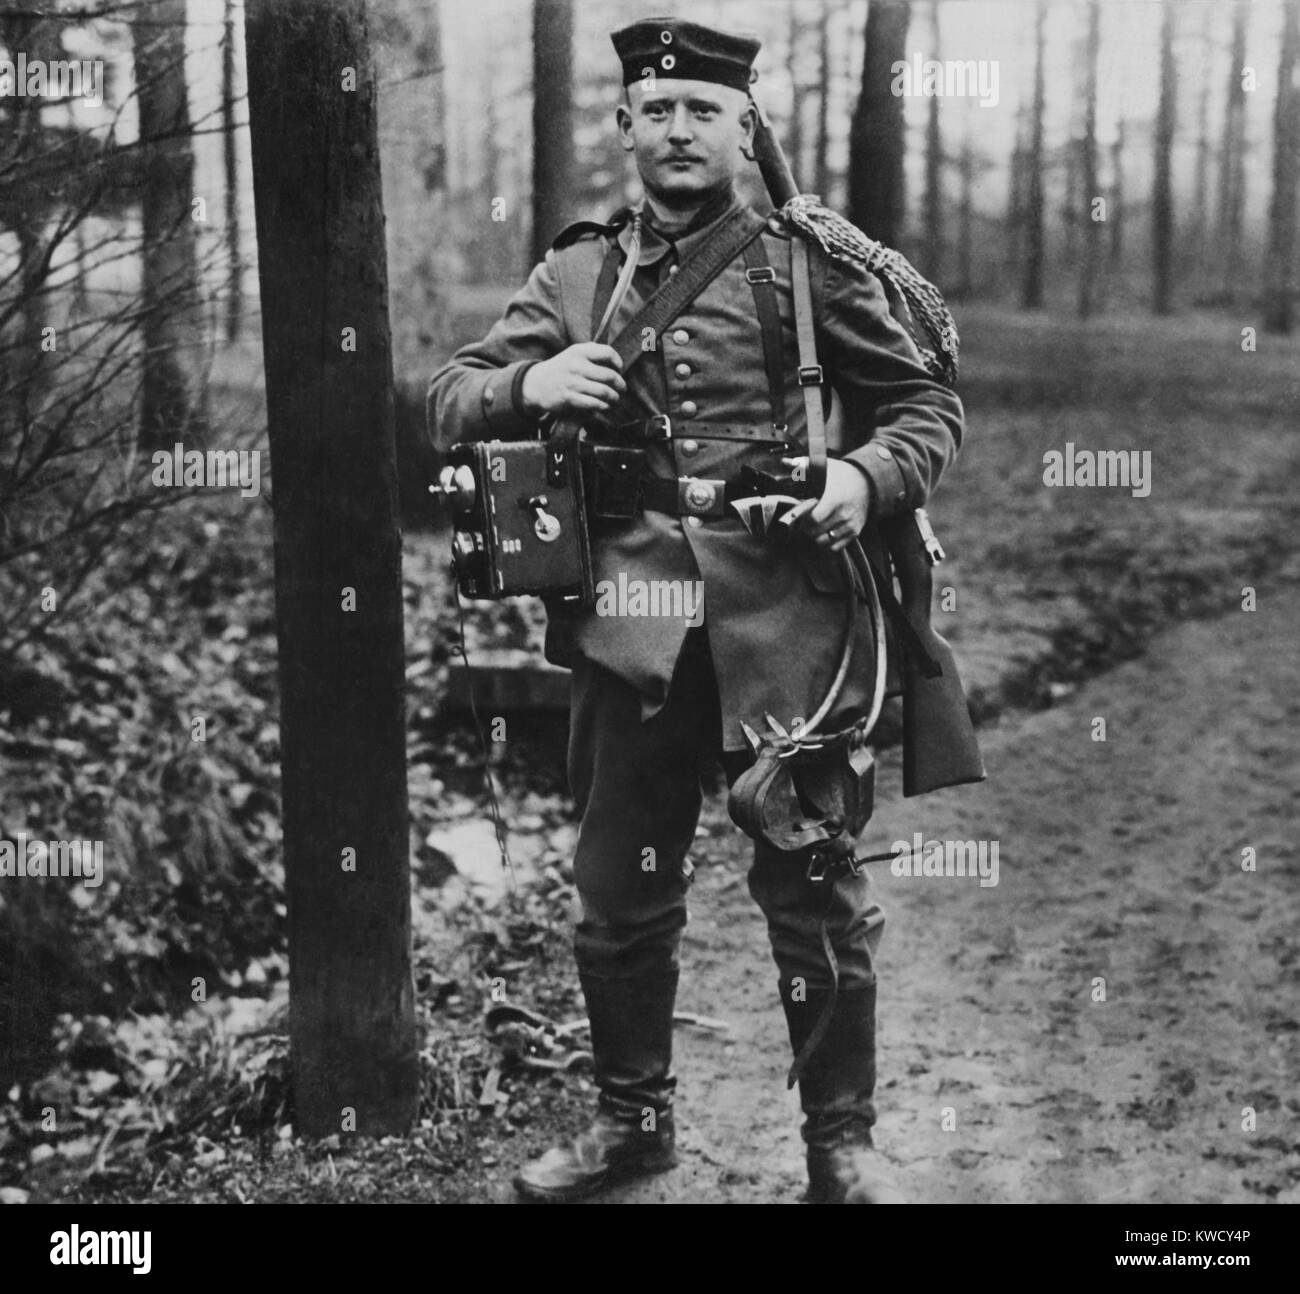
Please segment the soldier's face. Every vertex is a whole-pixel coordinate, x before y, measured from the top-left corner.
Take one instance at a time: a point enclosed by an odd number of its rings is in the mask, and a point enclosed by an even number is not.
[[[663,200],[681,202],[701,198],[733,178],[742,158],[741,148],[752,140],[754,122],[747,95],[729,87],[702,81],[661,79],[633,83],[627,90],[628,104],[618,108],[618,126],[624,146],[634,150],[642,183],[652,195]]]

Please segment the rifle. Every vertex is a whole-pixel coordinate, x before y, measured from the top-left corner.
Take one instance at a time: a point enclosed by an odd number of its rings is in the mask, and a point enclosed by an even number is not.
[[[778,211],[800,192],[792,171],[777,137],[764,110],[751,93],[749,101],[755,115],[755,127],[753,141],[753,153],[770,199]]]
[[[932,569],[944,556],[923,508],[878,524],[902,595],[895,600],[890,575],[873,567],[885,609],[895,621],[903,659],[903,776],[905,798],[949,786],[984,780],[985,771],[951,646],[931,627]],[[881,277],[892,311],[916,338],[931,371],[950,386],[956,377],[956,332],[938,293],[899,257],[849,226],[850,237],[838,236],[836,245],[861,245],[865,263]],[[756,116],[752,150],[771,201],[779,212],[801,195],[781,145],[763,109],[751,93],[750,102]],[[929,351],[917,337],[917,314],[935,343]],[[826,211],[827,224],[835,230],[848,223]],[[809,232],[804,220],[795,220],[801,231]]]

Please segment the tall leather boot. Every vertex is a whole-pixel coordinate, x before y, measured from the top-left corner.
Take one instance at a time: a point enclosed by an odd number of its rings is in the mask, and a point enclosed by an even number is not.
[[[872,1131],[876,1117],[873,1099],[876,1076],[875,1049],[875,1013],[876,989],[874,985],[839,990],[826,1033],[807,1061],[799,1080],[801,1105],[806,1117],[802,1131],[806,1145],[810,1203],[900,1203],[905,1202],[885,1162],[873,1148]],[[806,1002],[791,1002],[788,987],[782,994],[792,1048],[798,1056],[830,999],[830,990],[808,990]]]
[[[613,1182],[664,1171],[676,1165],[675,1136],[671,1101],[676,1082],[671,1072],[674,1006],[679,973],[675,971],[633,979],[609,979],[580,975],[590,1023],[595,1081],[600,1094],[594,1122],[571,1142],[554,1147],[522,1168],[513,1181],[525,1197],[561,1203],[592,1195]]]

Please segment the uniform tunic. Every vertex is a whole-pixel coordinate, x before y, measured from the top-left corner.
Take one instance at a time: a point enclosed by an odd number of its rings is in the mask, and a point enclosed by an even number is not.
[[[802,538],[780,545],[753,538],[729,507],[725,519],[680,518],[648,510],[629,521],[592,522],[595,581],[702,581],[707,634],[720,700],[723,747],[730,752],[745,748],[740,719],[759,729],[767,711],[787,725],[811,713],[825,693],[840,657],[846,588],[838,560]],[[767,427],[773,422],[759,318],[745,260],[737,255],[627,373],[628,392],[605,420],[613,427],[667,414],[672,439],[650,446],[650,468],[657,476],[735,480],[745,466],[780,472],[780,457],[806,452],[806,419],[799,385],[789,235],[770,221],[756,244],[773,270],[783,343],[785,449],[708,438],[710,427]],[[870,483],[872,520],[924,505],[960,445],[964,418],[959,398],[929,376],[908,333],[891,315],[879,280],[866,268],[831,258],[810,244],[818,359],[842,406],[846,458]],[[552,248],[484,340],[463,347],[431,380],[428,397],[429,429],[440,449],[461,441],[534,436],[537,427],[519,401],[525,367],[592,337],[596,285],[611,244],[630,247],[630,225],[585,226]],[[574,642],[583,656],[619,676],[639,692],[643,720],[662,708],[689,625],[683,617],[600,614],[599,606],[578,616]],[[710,221],[674,240],[644,232],[636,276],[606,336],[615,336],[648,296],[715,227]],[[874,680],[874,651],[865,602],[859,598],[853,665],[828,729],[849,722],[868,708]],[[740,200],[731,195],[717,219],[733,213]]]

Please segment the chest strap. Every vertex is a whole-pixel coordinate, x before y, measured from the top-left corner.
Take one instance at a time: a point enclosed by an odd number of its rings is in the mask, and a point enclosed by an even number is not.
[[[791,241],[793,297],[799,360],[798,379],[804,398],[809,456],[808,493],[819,498],[824,493],[827,470],[827,454],[823,398],[824,374],[817,355],[808,244],[802,236],[796,235]]]
[[[616,239],[611,244],[603,260],[596,284],[591,313],[591,335],[594,340],[599,341],[612,311],[616,306],[613,300],[616,285],[619,279],[622,250]]]
[[[744,246],[746,277],[751,287],[760,328],[768,386],[772,425],[781,438],[785,430],[784,348],[779,306],[776,291],[775,272],[764,256],[761,237]]]

